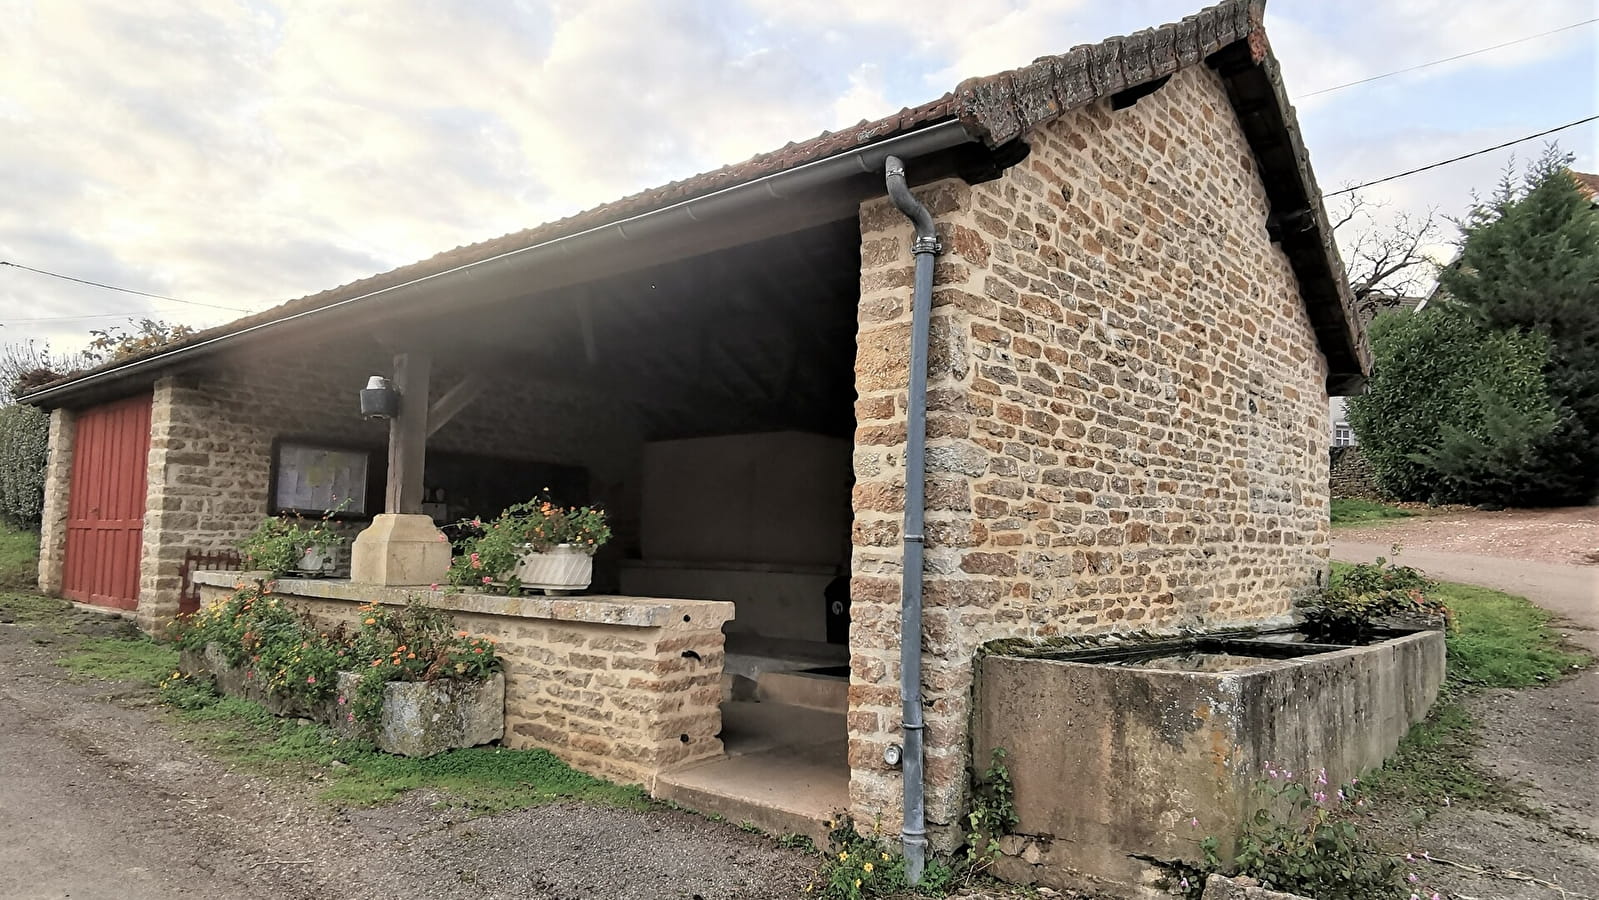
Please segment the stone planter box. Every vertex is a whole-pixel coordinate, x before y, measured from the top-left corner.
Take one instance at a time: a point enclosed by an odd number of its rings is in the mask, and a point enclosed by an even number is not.
[[[1359,647],[1303,646],[1283,648],[1278,658],[1254,657],[1242,651],[1209,649],[1201,637],[1165,652],[1109,661],[1095,651],[1036,656],[990,655],[979,664],[973,765],[985,766],[995,746],[1006,749],[1019,822],[1014,834],[1002,840],[1003,855],[994,872],[1008,880],[1072,889],[1110,881],[1139,896],[1155,896],[1153,885],[1162,875],[1151,860],[1199,860],[1198,840],[1214,834],[1224,857],[1231,855],[1231,837],[1257,803],[1251,792],[1269,762],[1311,779],[1323,767],[1333,788],[1382,764],[1411,726],[1426,717],[1444,677],[1445,643],[1441,631],[1407,634]]]
[[[348,712],[339,727],[373,741],[382,751],[412,757],[426,757],[451,749],[476,746],[500,740],[504,733],[504,675],[497,672],[482,681],[459,681],[445,679],[429,682],[390,682],[386,684],[382,716],[376,728],[369,728],[350,722]],[[360,678],[355,673],[340,672],[338,682],[338,695],[352,698]]]
[[[371,740],[384,752],[413,757],[426,757],[451,749],[471,747],[500,740],[504,733],[505,682],[503,673],[495,673],[483,681],[389,682],[385,687],[384,706],[376,728],[350,721],[349,706],[338,704],[337,697],[353,698],[360,676],[353,672],[339,672],[335,696],[321,703],[309,704],[271,694],[262,688],[242,667],[230,666],[216,645],[209,645],[202,651],[184,650],[179,663],[186,671],[211,673],[222,693],[257,702],[276,715],[308,718],[334,727],[345,733]]]

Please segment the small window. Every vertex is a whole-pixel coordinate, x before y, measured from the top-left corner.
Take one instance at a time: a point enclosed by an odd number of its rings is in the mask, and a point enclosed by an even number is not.
[[[1336,426],[1334,432],[1334,440],[1333,442],[1335,446],[1348,446],[1353,445],[1354,441],[1352,431],[1348,426]]]
[[[275,444],[272,472],[271,512],[319,516],[330,510],[338,509],[340,517],[365,517],[369,515],[368,498],[371,451],[286,441]]]

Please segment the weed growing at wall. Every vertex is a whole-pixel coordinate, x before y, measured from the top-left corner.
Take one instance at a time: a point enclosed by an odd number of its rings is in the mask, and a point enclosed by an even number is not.
[[[829,855],[812,883],[805,890],[827,900],[863,900],[912,894],[936,897],[945,896],[956,881],[956,874],[949,866],[936,859],[928,859],[920,883],[912,888],[906,877],[904,856],[883,850],[884,839],[881,833],[870,839],[859,834],[853,821],[846,816],[831,823],[832,829],[829,833]]]
[[[1238,832],[1232,861],[1219,858],[1217,837],[1208,836],[1198,842],[1205,863],[1199,867],[1181,867],[1177,887],[1188,898],[1202,897],[1205,874],[1212,872],[1250,876],[1269,889],[1327,900],[1390,900],[1412,897],[1442,900],[1442,895],[1391,855],[1377,848],[1361,831],[1352,814],[1367,803],[1357,795],[1358,781],[1336,787],[1328,783],[1325,770],[1301,774],[1269,764],[1251,792],[1255,810]],[[1191,828],[1202,827],[1198,819],[1190,819]]]
[[[974,779],[972,807],[968,814],[967,853],[968,864],[977,872],[984,870],[1000,855],[999,839],[1016,827],[1018,820],[1014,800],[1014,791],[1009,771],[1004,763],[1007,753],[1002,747],[995,747],[992,753],[990,765],[979,778]]]
[[[1358,564],[1336,571],[1329,585],[1304,608],[1304,629],[1318,639],[1338,643],[1361,643],[1369,640],[1376,628],[1385,621],[1396,618],[1427,625],[1441,625],[1450,631],[1454,621],[1453,613],[1438,593],[1438,585],[1418,570],[1389,563],[1385,558],[1378,558],[1375,564]]]

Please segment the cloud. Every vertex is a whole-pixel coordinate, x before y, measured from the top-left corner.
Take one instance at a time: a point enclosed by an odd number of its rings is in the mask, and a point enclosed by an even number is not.
[[[1078,0],[930,0],[913,8],[887,0],[530,0],[501,4],[451,4],[419,0],[145,0],[43,0],[11,9],[0,41],[0,258],[182,298],[256,309],[549,219],[938,96],[961,80],[1194,12],[1200,0],[1152,0],[1107,5]],[[1593,26],[1305,101],[1300,112],[1318,172],[1329,186],[1387,173],[1532,131],[1573,104],[1593,106]],[[1586,0],[1515,5],[1489,0],[1395,0],[1352,17],[1344,7],[1305,0],[1273,0],[1267,23],[1292,91],[1306,91],[1563,25],[1592,15]],[[14,319],[130,311],[213,325],[229,314],[78,287],[0,268],[0,340],[36,335],[68,341],[99,320],[22,324]],[[1490,182],[1505,154],[1383,188],[1392,208],[1460,207],[1470,185]]]

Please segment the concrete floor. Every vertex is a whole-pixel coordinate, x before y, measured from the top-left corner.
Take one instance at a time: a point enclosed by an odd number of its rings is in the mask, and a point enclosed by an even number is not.
[[[658,777],[654,796],[704,813],[721,815],[734,824],[751,824],[775,835],[806,834],[821,847],[826,847],[826,822],[847,809],[849,778],[845,714],[774,703],[731,701],[723,704],[724,757]]]

